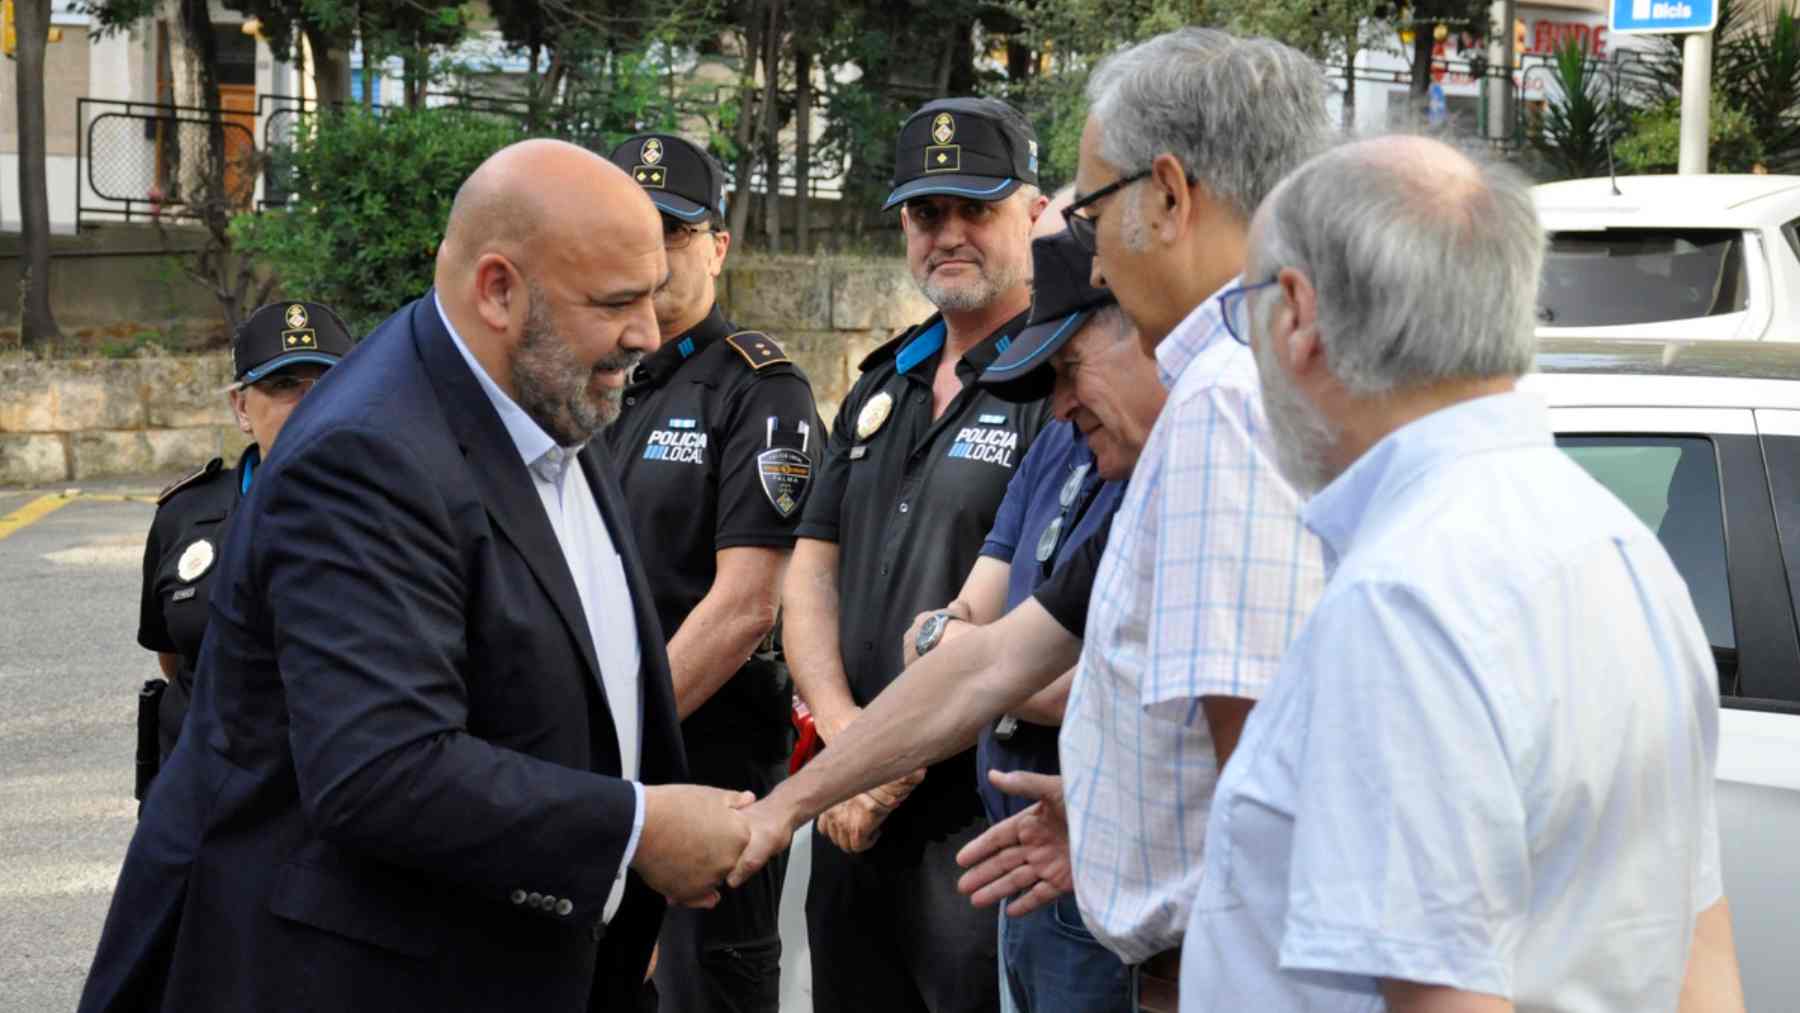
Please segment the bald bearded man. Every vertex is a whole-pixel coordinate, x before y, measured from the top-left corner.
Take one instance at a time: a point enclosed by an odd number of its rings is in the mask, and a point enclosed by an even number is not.
[[[659,217],[640,187],[604,159],[564,143],[532,140],[497,153],[461,187],[437,261],[435,291],[395,314],[344,360],[293,415],[223,541],[188,729],[145,803],[81,1004],[81,1010],[603,1010],[634,1009],[666,901],[706,904],[747,838],[737,793],[673,784],[686,776],[663,641],[615,484],[586,444],[617,415],[627,371],[659,341],[651,297],[668,278]]]

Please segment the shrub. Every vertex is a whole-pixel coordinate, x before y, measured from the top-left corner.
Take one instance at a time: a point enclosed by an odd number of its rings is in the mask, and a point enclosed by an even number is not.
[[[1677,100],[1664,102],[1638,112],[1632,116],[1630,129],[1614,148],[1619,171],[1635,173],[1673,173],[1679,168],[1680,106]],[[1762,148],[1754,126],[1746,114],[1726,104],[1724,98],[1715,92],[1710,105],[1708,167],[1713,172],[1747,172],[1762,159]]]
[[[436,249],[459,184],[490,154],[524,136],[516,121],[458,108],[390,109],[376,114],[354,107],[311,115],[297,134],[291,154],[293,196],[287,208],[239,216],[232,225],[240,250],[258,258],[279,275],[281,297],[314,300],[334,307],[360,335],[406,303],[422,295],[432,282]]]

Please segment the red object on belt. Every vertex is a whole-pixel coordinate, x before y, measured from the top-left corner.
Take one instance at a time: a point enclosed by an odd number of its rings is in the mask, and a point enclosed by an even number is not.
[[[798,739],[788,765],[790,775],[796,774],[824,747],[809,709],[799,696],[795,695],[792,700],[791,720],[798,733]]]

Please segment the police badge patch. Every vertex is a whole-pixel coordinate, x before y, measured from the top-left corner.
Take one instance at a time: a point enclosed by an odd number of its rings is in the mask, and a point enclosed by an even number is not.
[[[800,420],[786,435],[782,431],[780,418],[770,415],[765,422],[765,449],[756,458],[761,487],[771,505],[784,520],[791,517],[804,503],[812,472],[812,462],[806,451],[810,442],[810,424]],[[777,442],[797,442],[799,446],[776,446]]]
[[[791,517],[802,504],[811,478],[812,462],[804,452],[790,448],[776,448],[761,452],[757,457],[758,473],[762,489],[774,509],[784,519]]]
[[[216,557],[211,543],[203,539],[198,539],[187,546],[179,558],[177,564],[177,577],[184,582],[191,583],[206,573],[211,567]]]

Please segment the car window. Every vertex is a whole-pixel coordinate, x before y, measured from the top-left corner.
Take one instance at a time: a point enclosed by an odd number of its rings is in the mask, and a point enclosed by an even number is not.
[[[1789,222],[1782,227],[1782,233],[1795,254],[1796,258],[1800,258],[1800,218]]]
[[[1748,286],[1745,275],[1743,234],[1737,230],[1610,229],[1590,232],[1555,232],[1550,235],[1540,289],[1539,320],[1544,326],[1563,327],[1629,325],[1721,315],[1746,310]]]
[[[1715,648],[1736,649],[1727,578],[1722,502],[1716,453],[1712,441],[1699,437],[1623,436],[1559,436],[1558,443],[1567,454],[1623,501],[1659,538],[1687,584],[1709,641]]]

